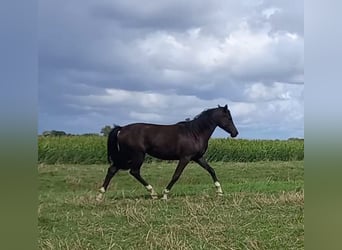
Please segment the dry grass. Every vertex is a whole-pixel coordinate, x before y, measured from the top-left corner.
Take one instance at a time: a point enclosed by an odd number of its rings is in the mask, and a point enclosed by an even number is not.
[[[236,177],[234,182],[229,181],[228,175],[238,172],[237,166],[242,168],[246,165],[223,166],[215,165],[225,193],[223,197],[218,197],[207,173],[192,169],[177,183],[169,201],[153,200],[149,199],[145,190],[125,173],[121,173],[115,180],[102,203],[95,202],[96,188],[102,180],[104,166],[39,166],[40,190],[38,212],[40,237],[39,242],[40,249],[231,249],[303,249],[304,235],[303,214],[304,200],[302,162],[272,164],[279,178],[275,181],[262,177],[256,178],[255,171],[259,171],[257,176],[263,176],[271,166],[264,163],[253,163],[243,170],[244,176]],[[174,165],[164,164],[162,169],[148,166],[144,175],[153,180],[154,175],[162,177],[161,182],[167,183],[170,175],[159,175],[174,169]]]

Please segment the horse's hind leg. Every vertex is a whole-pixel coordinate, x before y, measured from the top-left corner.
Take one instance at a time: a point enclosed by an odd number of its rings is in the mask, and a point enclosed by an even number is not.
[[[97,201],[101,201],[103,198],[103,196],[107,189],[110,182],[113,177],[117,172],[119,169],[112,164],[109,168],[108,168],[106,177],[105,178],[102,186],[99,191],[99,193],[96,198]]]
[[[216,186],[217,191],[216,191],[219,196],[222,196],[223,194],[223,192],[220,184],[217,177],[214,169],[208,164],[204,158],[200,158],[194,161],[197,163],[208,172],[211,176],[214,182],[215,188]]]
[[[131,167],[130,174],[134,177],[143,185],[144,185],[147,190],[148,191],[149,191],[152,198],[155,199],[157,198],[157,194],[151,185],[148,183],[141,177],[140,172],[141,167],[144,160],[145,154],[141,153],[138,153],[133,156],[132,163]]]

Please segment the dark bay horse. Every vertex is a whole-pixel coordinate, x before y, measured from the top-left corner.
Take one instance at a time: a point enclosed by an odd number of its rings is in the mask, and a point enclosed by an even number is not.
[[[102,199],[113,176],[121,169],[129,170],[130,174],[136,178],[150,193],[153,199],[158,197],[152,186],[140,175],[140,170],[144,160],[146,153],[154,157],[165,160],[179,160],[177,167],[170,181],[164,190],[162,199],[166,199],[172,187],[179,178],[184,169],[190,161],[194,161],[210,173],[219,195],[223,194],[220,184],[214,170],[206,161],[203,156],[207,149],[209,139],[217,126],[229,133],[232,137],[236,137],[238,133],[227,105],[220,107],[209,109],[204,111],[192,120],[180,122],[172,125],[161,125],[142,123],[131,124],[124,126],[115,126],[109,134],[107,145],[107,154],[110,165],[106,176],[97,198],[98,200]]]

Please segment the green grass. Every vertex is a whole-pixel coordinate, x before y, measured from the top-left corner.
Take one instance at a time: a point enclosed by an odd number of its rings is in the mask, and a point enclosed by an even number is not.
[[[223,197],[216,197],[214,186],[208,173],[195,164],[190,164],[172,190],[168,201],[150,200],[144,187],[126,172],[119,172],[113,179],[103,202],[99,203],[95,201],[95,196],[107,170],[107,165],[39,165],[39,201],[38,214],[39,236],[38,244],[40,249],[304,249],[304,174],[303,161],[280,162],[226,163],[220,162],[212,163],[220,180],[224,193]],[[160,195],[170,179],[175,168],[175,163],[155,163],[143,165],[142,174]]]

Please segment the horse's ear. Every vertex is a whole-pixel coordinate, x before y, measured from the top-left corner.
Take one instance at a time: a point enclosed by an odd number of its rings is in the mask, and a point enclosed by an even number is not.
[[[218,103],[218,108],[220,108],[221,107]]]
[[[228,108],[227,103],[224,107],[227,111]]]

